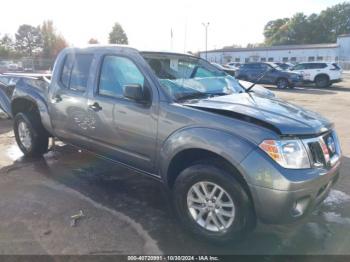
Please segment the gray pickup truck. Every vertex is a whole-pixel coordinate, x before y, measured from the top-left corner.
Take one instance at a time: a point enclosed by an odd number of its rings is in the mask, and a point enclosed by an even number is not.
[[[161,181],[171,194],[176,212],[180,220],[188,230],[203,239],[219,242],[239,239],[254,228],[257,221],[276,224],[297,222],[320,204],[338,178],[341,155],[340,145],[333,124],[317,114],[286,102],[254,88],[247,88],[235,79],[204,60],[190,55],[160,52],[140,52],[132,48],[116,46],[97,46],[79,49],[70,47],[60,53],[55,63],[51,82],[25,78],[18,80],[12,95],[10,113],[13,117],[15,137],[19,147],[27,157],[47,153],[49,137],[56,137],[67,143],[72,144]]]

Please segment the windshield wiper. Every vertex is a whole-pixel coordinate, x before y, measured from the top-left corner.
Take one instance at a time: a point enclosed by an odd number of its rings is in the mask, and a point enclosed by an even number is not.
[[[249,87],[245,89],[246,92],[250,92],[251,89],[257,84],[258,84],[259,81],[264,77],[265,77],[266,74],[275,69],[276,68],[271,68],[267,70],[261,74],[255,82],[253,82],[253,84]]]
[[[218,92],[210,92],[204,93],[201,92],[197,93],[192,93],[185,95],[182,96],[176,99],[177,101],[181,101],[186,100],[200,98],[204,98],[216,96],[230,95],[230,93]]]

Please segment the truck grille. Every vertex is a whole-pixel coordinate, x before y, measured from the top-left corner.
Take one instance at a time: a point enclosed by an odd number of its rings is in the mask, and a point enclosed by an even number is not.
[[[319,166],[324,166],[326,165],[326,161],[321,147],[319,142],[318,141],[316,142],[312,142],[308,143],[308,145],[310,153],[311,161],[312,161],[314,165]]]
[[[305,146],[308,152],[311,163],[314,167],[325,167],[323,168],[332,167],[339,159],[341,154],[339,141],[335,132],[334,131],[326,134],[322,136],[315,138],[303,140]]]

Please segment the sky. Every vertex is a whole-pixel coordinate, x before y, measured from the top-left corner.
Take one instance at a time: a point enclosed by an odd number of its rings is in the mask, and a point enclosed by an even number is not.
[[[52,20],[58,32],[62,34],[71,46],[78,46],[85,45],[90,38],[97,38],[101,44],[107,43],[109,33],[114,23],[119,22],[127,33],[130,45],[141,50],[171,50],[181,52],[205,50],[205,30],[203,24],[209,22],[208,33],[208,49],[220,48],[224,46],[235,44],[244,46],[248,43],[256,43],[264,41],[263,28],[268,21],[285,17],[290,17],[297,12],[303,12],[308,15],[312,13],[318,13],[327,7],[346,1],[344,0],[245,0],[240,1],[234,0],[125,0],[87,0],[83,1],[69,0],[6,0],[1,2],[0,29],[0,37],[6,33],[13,36],[20,24],[30,24],[36,26],[40,24],[45,20]],[[173,32],[173,39],[171,42],[171,28]]]

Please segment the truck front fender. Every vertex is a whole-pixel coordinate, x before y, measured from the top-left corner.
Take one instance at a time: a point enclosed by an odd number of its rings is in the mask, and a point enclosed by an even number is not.
[[[248,154],[254,149],[254,144],[241,137],[226,131],[203,127],[192,127],[179,130],[170,135],[161,146],[159,158],[159,167],[160,175],[163,181],[168,185],[168,171],[171,161],[179,154],[187,150],[197,149],[206,151],[222,157],[234,166],[239,171],[241,171],[239,163],[243,161]],[[240,172],[243,176],[245,175],[241,172]]]

